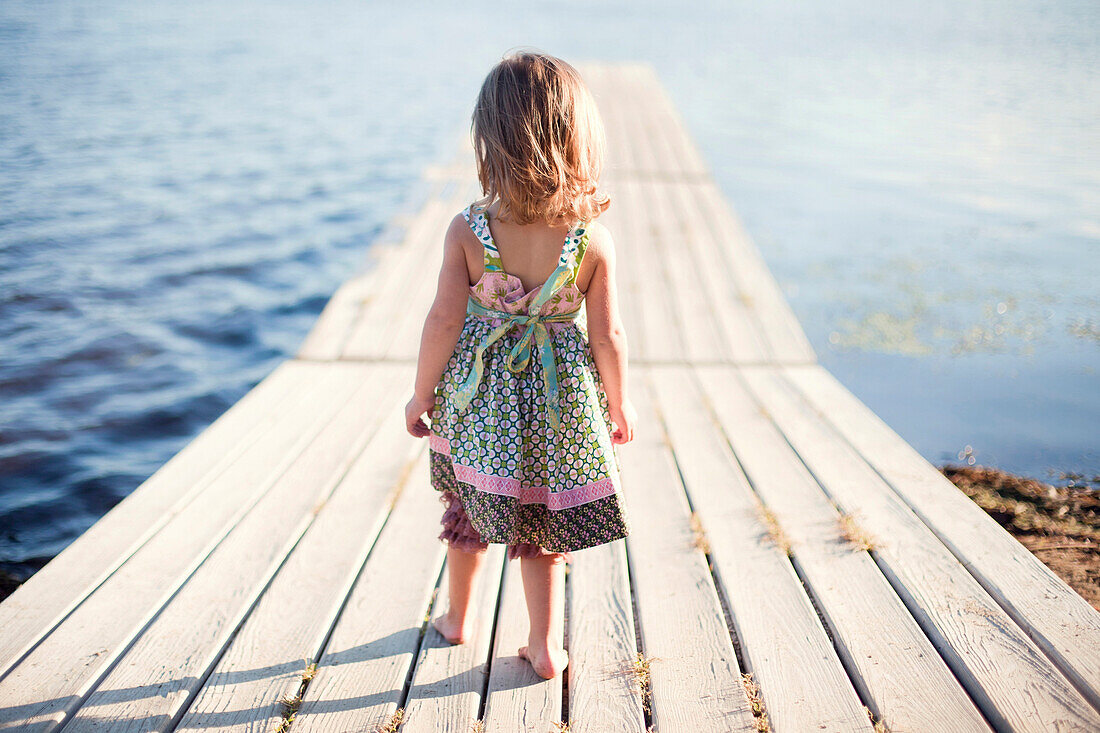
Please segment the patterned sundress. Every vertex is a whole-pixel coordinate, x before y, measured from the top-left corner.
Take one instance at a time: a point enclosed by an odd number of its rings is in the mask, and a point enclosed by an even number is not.
[[[471,205],[462,213],[484,248],[484,275],[470,289],[465,325],[436,389],[429,439],[431,482],[446,507],[440,539],[473,552],[485,551],[489,543],[507,544],[508,559],[562,552],[569,563],[571,552],[623,538],[631,532],[621,491],[619,455],[611,439],[612,428],[607,397],[589,347],[583,312],[583,295],[576,286],[576,274],[589,239],[584,221],[571,228],[564,242],[557,269],[543,285],[524,294],[520,279],[505,272],[482,205]]]

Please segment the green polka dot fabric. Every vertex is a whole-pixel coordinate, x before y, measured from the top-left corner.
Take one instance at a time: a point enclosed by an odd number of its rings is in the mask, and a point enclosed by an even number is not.
[[[630,529],[621,490],[619,456],[610,436],[613,428],[600,376],[590,351],[584,319],[545,322],[557,377],[557,429],[553,429],[541,359],[530,359],[519,372],[507,368],[508,355],[522,338],[525,329],[519,323],[483,349],[481,376],[462,410],[457,407],[455,398],[472,372],[475,352],[491,332],[508,320],[469,312],[455,349],[436,388],[429,440],[432,487],[451,498],[457,496],[473,529],[484,543],[508,544],[508,558],[553,552],[567,553],[627,537]],[[563,314],[582,308],[583,297],[574,280],[588,241],[584,222],[572,227],[563,245],[559,269],[547,284],[525,293],[519,278],[504,272],[483,208],[472,205],[462,213],[485,248],[485,273],[469,294],[481,306],[510,314]],[[453,530],[440,535],[469,550]]]

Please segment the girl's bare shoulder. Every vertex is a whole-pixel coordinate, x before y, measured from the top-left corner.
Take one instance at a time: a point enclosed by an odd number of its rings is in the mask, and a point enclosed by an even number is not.
[[[587,227],[588,243],[577,273],[577,285],[581,292],[586,292],[591,282],[592,277],[601,264],[606,267],[614,265],[615,257],[614,241],[610,230],[599,221],[589,222]]]
[[[463,212],[459,212],[452,219],[445,234],[444,243],[445,248],[456,248],[461,250],[466,261],[468,273],[473,285],[482,274],[482,255],[483,245],[473,231]]]
[[[480,247],[480,243],[470,224],[465,217],[464,211],[455,215],[450,222],[446,234],[446,241],[457,244],[472,250],[475,245]]]

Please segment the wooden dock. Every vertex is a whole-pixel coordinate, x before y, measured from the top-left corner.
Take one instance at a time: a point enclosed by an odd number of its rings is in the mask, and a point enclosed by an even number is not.
[[[567,577],[567,678],[544,682],[516,654],[528,631],[519,567],[495,544],[477,593],[481,624],[473,642],[451,647],[428,624],[445,592],[445,547],[437,538],[442,505],[428,482],[426,442],[405,433],[402,410],[412,388],[420,329],[433,297],[446,223],[477,195],[470,151],[426,175],[424,208],[403,220],[393,243],[377,244],[372,269],[339,287],[302,348],[0,606],[0,728],[36,731],[497,731],[578,732],[686,731],[873,731],[878,721],[891,731],[1100,731],[1100,615],[821,368],[770,273],[720,191],[652,70],[642,65],[584,67],[605,118],[611,146],[607,186],[615,201],[605,217],[620,250],[619,285],[630,346],[630,392],[641,417],[635,441],[621,448],[631,537],[577,553]]]

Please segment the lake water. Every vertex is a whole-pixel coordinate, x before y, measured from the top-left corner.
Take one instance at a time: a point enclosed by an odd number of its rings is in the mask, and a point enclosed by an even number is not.
[[[296,349],[335,288],[364,265],[366,252],[393,213],[413,209],[420,172],[452,154],[484,74],[506,49],[524,43],[573,60],[645,60],[654,65],[711,167],[779,281],[824,365],[933,463],[968,459],[1059,483],[1058,473],[1100,474],[1100,125],[1100,4],[1090,1],[696,3],[682,9],[632,3],[425,4],[393,10],[362,2],[6,2],[0,5],[0,567],[24,578],[67,545]]]

